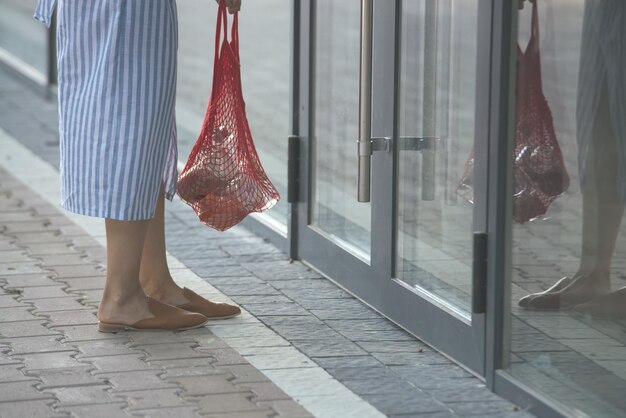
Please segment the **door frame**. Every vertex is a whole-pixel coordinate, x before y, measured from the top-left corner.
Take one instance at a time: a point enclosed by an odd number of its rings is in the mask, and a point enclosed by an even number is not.
[[[315,88],[314,53],[315,0],[299,0],[300,17],[299,54],[298,131],[300,188],[298,197],[296,245],[299,258],[377,311],[419,338],[457,361],[480,377],[485,376],[486,332],[485,322],[487,317],[485,313],[473,313],[470,325],[451,312],[439,308],[394,277],[396,230],[397,172],[393,157],[397,152],[397,141],[392,141],[394,152],[373,152],[372,160],[372,193],[372,231],[371,265],[357,258],[309,226],[309,199],[312,183],[309,139],[311,134],[310,122],[314,120],[311,98]],[[378,54],[373,61],[373,96],[378,98],[372,102],[372,137],[397,136],[398,95],[401,9],[401,0],[390,2],[374,1],[374,26],[373,47]],[[480,9],[478,27],[480,31],[479,39],[485,42],[477,61],[477,92],[491,92],[491,67],[492,7],[496,0],[478,0],[477,4]],[[492,164],[489,151],[490,94],[477,94],[476,111],[476,168],[475,175],[488,179],[488,164]],[[475,231],[490,234],[488,230],[488,187],[486,182],[477,182],[475,194],[486,198],[476,200],[473,219]]]

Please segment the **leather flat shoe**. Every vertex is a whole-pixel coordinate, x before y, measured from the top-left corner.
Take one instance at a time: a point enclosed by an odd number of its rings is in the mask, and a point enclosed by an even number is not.
[[[132,324],[112,323],[99,321],[99,331],[104,332],[119,332],[129,330],[137,331],[172,330],[184,330],[191,329],[203,326],[209,319],[201,314],[187,311],[171,305],[160,302],[150,297],[147,297],[148,310],[155,316],[142,319]]]
[[[189,302],[181,305],[177,305],[177,307],[188,311],[200,313],[209,319],[224,319],[233,317],[240,314],[241,310],[239,307],[225,303],[218,303],[207,300],[191,290],[185,287],[183,290],[183,294]]]

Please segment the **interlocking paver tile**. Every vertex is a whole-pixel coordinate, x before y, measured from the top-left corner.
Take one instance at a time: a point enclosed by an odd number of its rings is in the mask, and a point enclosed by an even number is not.
[[[41,319],[31,313],[30,311],[33,307],[21,306],[18,307],[14,307],[0,308],[0,322],[26,321],[30,320],[34,320]]]
[[[38,266],[34,265],[32,262],[28,261],[29,262],[16,262],[0,263],[0,276],[9,276],[19,274],[46,274],[50,272],[44,270]]]
[[[241,392],[250,392],[245,388],[238,385],[234,385],[232,381],[232,374],[225,372],[221,374],[214,374],[207,376],[206,375],[182,377],[169,377],[166,379],[170,382],[174,382],[184,389],[186,395],[191,396],[210,394],[223,394]]]
[[[56,327],[72,325],[81,325],[90,324],[93,326],[98,322],[97,318],[93,310],[82,310],[78,311],[74,310],[68,311],[50,311],[43,314],[51,321],[49,327],[53,328]]]
[[[71,265],[67,266],[57,266],[53,268],[53,270],[59,278],[80,278],[85,277],[104,276],[103,272],[95,266],[90,264],[84,264],[76,266]]]
[[[146,356],[143,353],[139,354],[131,354],[107,356],[93,357],[81,359],[81,362],[93,364],[98,370],[93,372],[94,374],[119,372],[126,371],[146,370],[153,369],[160,370],[160,366],[154,366],[147,363],[142,359]]]
[[[76,297],[67,296],[65,297],[48,298],[32,299],[31,301],[35,308],[35,312],[61,311],[74,310],[84,310],[85,306],[78,301]]]
[[[63,413],[54,411],[51,405],[53,401],[52,399],[38,399],[36,400],[24,400],[8,402],[3,402],[0,406],[3,416],[20,418],[24,417],[33,418],[54,418],[69,417],[69,413]]]
[[[62,333],[64,336],[64,342],[70,342],[90,340],[111,339],[127,339],[126,335],[109,333],[100,333],[94,325],[72,325],[70,326],[63,326],[55,327],[54,330],[58,333]]]
[[[91,372],[95,367],[84,365],[77,366],[75,365],[71,367],[33,370],[26,371],[26,375],[38,378],[42,382],[39,386],[40,389],[59,387],[66,387],[88,385],[101,385],[105,383],[105,379],[92,375]]]
[[[179,359],[206,358],[212,357],[209,354],[197,351],[190,347],[195,343],[180,343],[175,343],[154,344],[146,345],[135,345],[135,347],[147,353],[146,361],[152,362],[153,361]]]
[[[15,275],[1,277],[6,281],[6,287],[11,288],[40,287],[38,286],[57,286],[60,284],[54,280],[53,275],[45,273],[47,274],[37,274]]]
[[[146,390],[121,391],[117,391],[115,395],[126,398],[130,405],[130,410],[174,406],[186,406],[187,402],[180,396],[183,391],[179,388],[170,388],[166,389]]]
[[[16,300],[16,296],[10,295],[0,295],[0,308],[15,307],[19,307],[23,305]]]
[[[54,254],[44,255],[40,254],[32,257],[37,258],[38,262],[42,265],[46,267],[56,267],[66,265],[81,265],[85,264],[85,255],[78,253],[69,253],[67,254]]]
[[[124,355],[129,354],[139,355],[144,354],[142,350],[128,347],[128,339],[99,339],[101,340],[79,341],[68,343],[66,344],[78,349],[80,352],[77,356],[78,359],[87,359],[92,357]]]
[[[88,405],[62,406],[57,409],[61,412],[71,413],[73,417],[105,418],[126,418],[133,415],[125,411],[128,405],[124,402],[114,403]]]
[[[214,394],[210,395],[204,395],[193,397],[193,400],[199,404],[203,409],[212,413],[228,412],[238,417],[240,412],[255,411],[267,413],[272,410],[268,407],[261,407],[250,401],[250,399],[255,395],[251,392],[244,392],[242,393]]]
[[[21,289],[21,294],[22,298],[26,300],[35,299],[42,299],[62,297],[67,297],[68,295],[64,289],[65,286],[61,283],[57,283],[57,286],[37,286],[25,287]]]
[[[0,365],[0,383],[13,382],[17,381],[30,380],[35,380],[34,378],[29,376],[25,375],[23,371],[24,365],[20,363],[16,364],[8,364]]]
[[[63,337],[60,335],[49,335],[45,336],[37,336],[14,338],[9,341],[12,348],[11,355],[32,354],[48,352],[75,350],[72,346],[65,345],[59,340]]]
[[[67,286],[66,292],[72,292],[88,290],[98,290],[102,291],[104,287],[105,282],[105,278],[102,276],[98,277],[92,277],[70,278],[58,278],[57,281]]]
[[[40,321],[21,321],[17,322],[10,322],[0,323],[0,335],[8,338],[32,336],[47,335],[60,335],[60,332],[46,328]]]
[[[141,371],[127,371],[112,373],[107,373],[99,374],[98,378],[106,379],[113,387],[112,391],[130,391],[139,389],[144,390],[159,389],[176,388],[179,386],[173,382],[163,379],[162,376],[163,372],[159,374],[152,370],[143,370]]]
[[[58,407],[62,406],[85,405],[102,404],[123,401],[123,398],[115,396],[108,391],[111,386],[104,384],[102,385],[86,385],[76,386],[54,387],[46,389],[46,391],[54,394],[59,401]]]
[[[198,357],[182,359],[176,359],[160,360],[150,361],[149,363],[152,367],[169,368],[184,368],[182,367],[191,368],[201,368],[207,366],[212,366],[216,361],[212,354],[209,357],[208,352],[205,357]]]
[[[20,354],[19,357],[23,359],[24,363],[29,370],[51,369],[60,368],[73,367],[81,365],[73,357],[78,351],[56,351],[54,352],[36,353]]]
[[[36,399],[43,399],[52,398],[51,394],[38,391],[35,387],[36,381],[19,381],[15,382],[8,382],[0,383],[0,407],[2,402]]]
[[[199,351],[205,351],[211,355],[215,360],[212,364],[214,366],[246,364],[249,362],[236,351],[230,348],[218,349],[210,349],[198,348]]]
[[[30,261],[30,260],[27,254],[24,250],[19,250],[15,249],[17,250],[3,251],[0,254],[0,263],[22,262],[26,262]]]
[[[10,235],[15,237],[20,245],[33,244],[52,243],[56,243],[60,241],[66,243],[70,241],[67,239],[61,239],[59,230],[54,232],[33,232],[13,233]]]
[[[271,410],[262,410],[258,411],[238,411],[236,415],[239,418],[263,418],[276,417],[276,413]],[[223,413],[211,413],[207,415],[204,415],[204,417],[209,418],[232,418],[233,414],[230,412],[225,412]]]
[[[152,418],[169,418],[173,417],[180,418],[196,418],[201,417],[206,415],[200,415],[200,408],[193,406],[185,406],[181,407],[173,407],[154,409],[149,409],[133,410],[134,414],[141,416],[144,416]]]
[[[67,242],[57,243],[59,242],[53,242],[40,244],[29,243],[28,247],[29,254],[35,257],[39,256],[48,255],[76,254],[76,251],[69,246],[71,245]]]

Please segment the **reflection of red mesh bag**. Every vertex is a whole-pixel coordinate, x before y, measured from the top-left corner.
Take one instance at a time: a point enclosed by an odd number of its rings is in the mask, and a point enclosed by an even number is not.
[[[245,105],[242,94],[239,64],[238,18],[236,13],[233,19],[230,42],[227,41],[227,20],[225,2],[221,0],[218,11],[212,91],[200,134],[191,152],[186,165],[178,177],[178,193],[182,200],[192,207],[202,222],[218,230],[225,230],[235,225],[251,212],[259,212],[270,208],[278,201],[279,195],[264,171],[255,149],[245,113]],[[224,38],[220,50],[220,33],[223,25]]]
[[[537,5],[535,0],[532,12],[531,37],[524,53],[518,45],[517,74],[516,127],[513,173],[514,175],[513,217],[516,222],[523,223],[545,214],[551,202],[569,187],[569,179],[554,129],[551,112],[542,90],[538,26]],[[473,202],[473,172],[474,158],[473,152],[465,166],[465,172],[457,190],[459,194],[468,200]]]

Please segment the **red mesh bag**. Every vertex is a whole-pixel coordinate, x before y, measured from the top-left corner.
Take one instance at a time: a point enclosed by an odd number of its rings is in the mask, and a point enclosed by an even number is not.
[[[533,4],[531,28],[531,36],[525,52],[518,45],[517,62],[517,87],[515,144],[513,172],[514,177],[513,218],[517,223],[524,223],[545,214],[551,202],[568,189],[569,178],[555,133],[551,111],[542,90],[537,5],[535,0]],[[473,175],[474,157],[473,152],[466,164],[464,174],[457,191],[462,196],[469,201],[473,202]]]
[[[200,134],[178,179],[178,193],[181,199],[192,207],[202,222],[218,230],[223,231],[237,224],[250,213],[264,211],[276,204],[280,197],[277,191],[267,176],[258,157],[246,117],[240,77],[238,27],[238,15],[234,15],[231,32],[231,41],[227,41],[227,18],[224,0],[219,3],[216,32],[214,67],[212,89],[207,110],[203,122]],[[222,27],[223,39],[220,47]]]

